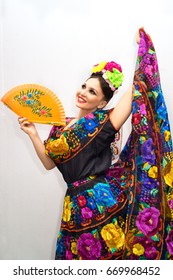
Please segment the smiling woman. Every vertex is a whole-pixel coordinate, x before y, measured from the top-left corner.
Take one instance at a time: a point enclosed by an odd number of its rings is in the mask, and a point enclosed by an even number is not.
[[[120,65],[114,62],[103,62],[93,67],[91,75],[76,92],[76,105],[79,109],[78,117],[74,118],[66,118],[66,126],[53,126],[47,139],[43,145],[34,124],[29,122],[26,118],[19,117],[20,128],[28,134],[33,143],[39,157],[46,169],[58,168],[67,184],[67,190],[64,200],[63,212],[60,230],[58,234],[55,259],[61,260],[87,260],[130,259],[173,259],[172,242],[173,223],[172,194],[173,181],[166,179],[172,175],[172,143],[167,113],[161,89],[157,62],[155,50],[151,39],[144,29],[140,29],[137,39],[139,46],[137,62],[133,85],[125,93],[116,106],[108,110],[103,109],[121,85],[123,80],[123,73]],[[110,145],[116,144],[119,137],[119,130],[129,116],[132,111],[132,132],[124,148],[120,153],[118,161],[112,164],[113,151]]]

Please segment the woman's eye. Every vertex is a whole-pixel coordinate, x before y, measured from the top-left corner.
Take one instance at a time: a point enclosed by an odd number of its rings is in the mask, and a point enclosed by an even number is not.
[[[80,87],[83,89],[87,88],[86,87],[86,85],[84,84]]]
[[[94,90],[90,90],[90,93],[94,95],[96,95],[95,91]]]

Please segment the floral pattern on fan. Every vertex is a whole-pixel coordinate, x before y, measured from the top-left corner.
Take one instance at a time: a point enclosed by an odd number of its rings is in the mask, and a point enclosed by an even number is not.
[[[26,91],[21,91],[18,95],[14,96],[14,100],[15,100],[20,103],[20,105],[33,108],[32,109],[32,113],[35,114],[37,114],[39,116],[43,115],[46,117],[52,117],[51,108],[46,106],[43,106],[41,102],[40,101],[40,96],[42,96],[45,94],[41,91],[36,89],[31,89],[33,90],[28,90],[25,92]]]
[[[66,123],[65,112],[62,104],[57,95],[49,89],[41,85],[37,84],[24,84],[15,87],[8,91],[1,99],[2,102],[15,113],[19,116],[26,117],[30,122],[34,122],[38,123],[55,125],[60,126],[64,126]]]

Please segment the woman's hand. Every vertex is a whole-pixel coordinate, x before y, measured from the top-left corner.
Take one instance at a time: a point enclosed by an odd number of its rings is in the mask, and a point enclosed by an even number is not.
[[[37,131],[35,126],[34,123],[28,121],[28,119],[20,116],[19,118],[18,116],[18,121],[20,125],[21,130],[25,131],[24,132],[30,136],[33,136],[37,134]]]
[[[139,29],[136,36],[136,41],[138,45],[140,42],[140,37],[141,39],[140,33],[143,29],[144,32],[144,27],[143,27],[139,28]]]

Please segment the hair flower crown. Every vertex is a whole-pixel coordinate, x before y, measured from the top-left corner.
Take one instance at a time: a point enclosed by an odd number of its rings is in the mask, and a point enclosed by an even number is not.
[[[96,73],[102,73],[102,76],[109,85],[112,91],[114,91],[121,86],[124,79],[124,75],[123,75],[121,66],[113,61],[109,62],[103,61],[96,65],[92,68],[92,73],[98,74]]]

